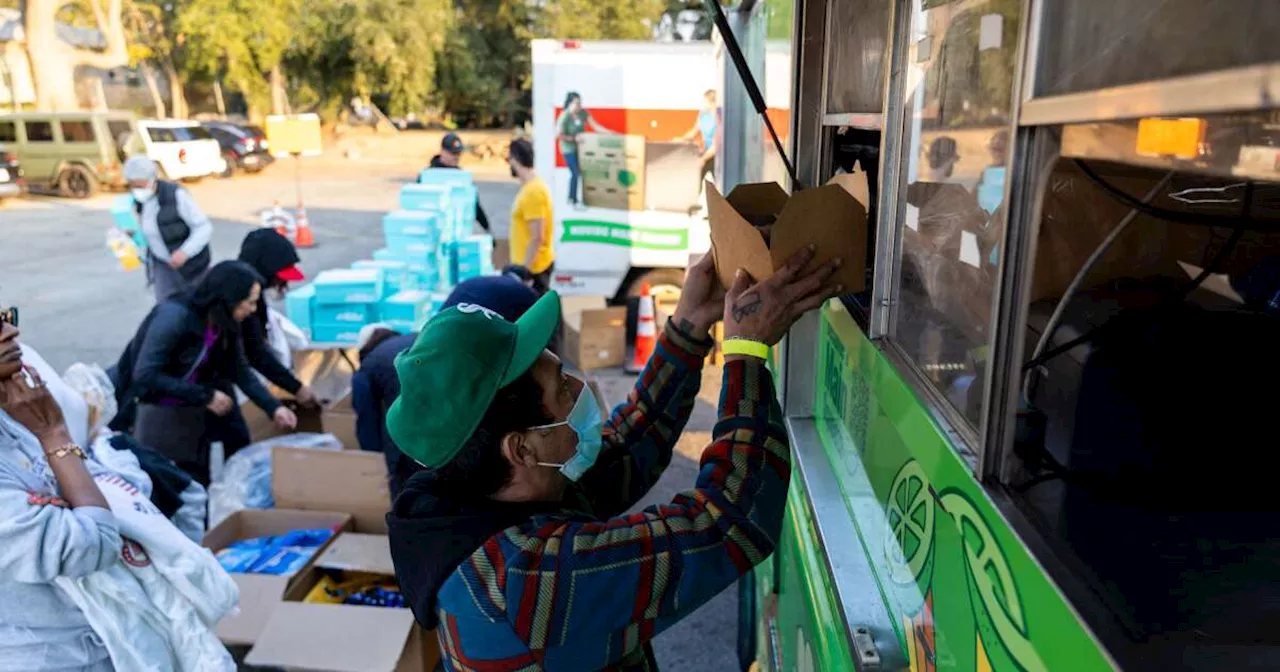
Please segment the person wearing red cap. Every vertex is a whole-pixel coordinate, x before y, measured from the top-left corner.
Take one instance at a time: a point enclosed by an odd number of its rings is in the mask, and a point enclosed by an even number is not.
[[[273,229],[263,228],[251,232],[242,243],[239,260],[253,267],[267,282],[254,314],[243,322],[241,332],[246,356],[251,366],[270,382],[291,394],[303,405],[314,405],[318,402],[315,393],[295,377],[286,365],[277,358],[271,349],[268,331],[270,320],[266,300],[267,290],[275,290],[281,298],[287,291],[289,283],[304,280],[305,276],[298,266],[300,259],[293,244]]]

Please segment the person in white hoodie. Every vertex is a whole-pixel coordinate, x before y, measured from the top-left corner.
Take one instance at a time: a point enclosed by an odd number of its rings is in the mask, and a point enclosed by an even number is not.
[[[78,578],[109,568],[120,560],[123,545],[117,521],[93,476],[107,470],[89,458],[77,441],[48,385],[24,359],[14,310],[0,312],[0,672],[110,672],[113,668],[106,647],[78,608],[71,604],[53,583],[60,577]]]

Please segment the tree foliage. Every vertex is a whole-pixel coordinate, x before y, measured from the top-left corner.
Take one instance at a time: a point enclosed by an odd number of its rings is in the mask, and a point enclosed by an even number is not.
[[[302,7],[301,0],[185,0],[179,3],[176,27],[184,42],[186,71],[190,74],[215,78],[221,77],[241,91],[249,102],[251,110],[264,109],[270,104],[272,94],[266,75],[279,66],[292,40],[291,24]]]

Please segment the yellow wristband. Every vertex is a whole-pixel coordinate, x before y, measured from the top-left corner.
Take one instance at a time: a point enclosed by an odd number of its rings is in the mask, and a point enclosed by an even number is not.
[[[770,350],[769,346],[762,342],[739,338],[731,338],[726,340],[722,344],[722,351],[724,355],[739,355],[755,357],[767,361]]]

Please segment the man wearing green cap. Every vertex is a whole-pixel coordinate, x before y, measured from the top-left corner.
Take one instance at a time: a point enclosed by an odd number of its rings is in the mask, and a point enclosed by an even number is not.
[[[545,347],[557,325],[560,304],[554,292],[546,295],[514,323],[478,305],[461,304],[436,316],[396,363],[402,392],[388,414],[387,429],[403,453],[427,468],[410,479],[387,518],[398,581],[420,624],[437,630],[446,670],[656,670],[650,640],[720,592],[770,555],[780,535],[790,471],[790,450],[766,357],[796,318],[842,290],[827,283],[839,261],[811,269],[812,249],[800,252],[781,270],[758,284],[741,271],[728,293],[720,290],[710,254],[690,270],[679,305],[628,400],[607,418],[587,385],[568,374]],[[710,326],[724,317],[726,363],[714,441],[703,454],[695,488],[638,514],[624,514],[650,489],[668,465],[698,393]]]

